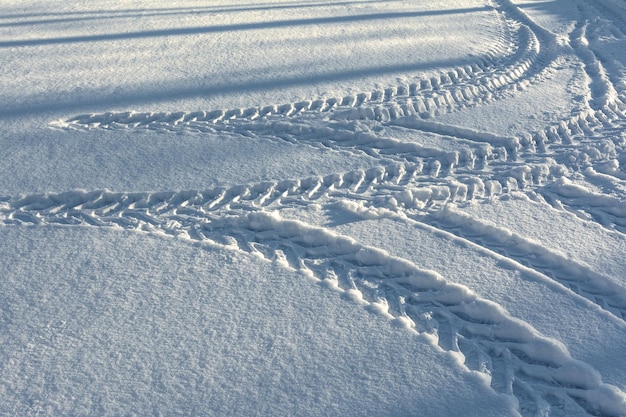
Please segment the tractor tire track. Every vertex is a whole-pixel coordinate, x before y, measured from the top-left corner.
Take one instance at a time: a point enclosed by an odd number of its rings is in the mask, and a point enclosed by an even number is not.
[[[302,179],[273,181],[244,186],[222,187],[201,191],[120,193],[103,190],[37,194],[0,199],[0,220],[6,224],[82,224],[82,219],[93,218],[93,224],[100,224],[104,221],[120,219],[130,214],[148,216],[152,218],[165,215],[192,214],[199,216],[211,212],[228,214],[229,211],[255,211],[280,208],[292,203],[306,204],[315,201],[335,201],[346,199],[370,203],[382,207],[387,207],[436,210],[451,202],[458,203],[474,199],[487,198],[501,195],[504,189],[494,182],[484,183],[477,178],[461,177],[453,181],[435,178],[423,164],[396,164],[389,166]]]
[[[347,298],[374,312],[389,318],[395,324],[432,339],[442,350],[456,354],[468,370],[482,372],[496,392],[513,396],[519,405],[519,412],[525,416],[547,414],[553,416],[592,415],[620,415],[624,412],[623,393],[614,387],[603,384],[594,370],[571,357],[559,342],[544,337],[527,324],[511,317],[498,305],[482,299],[463,286],[447,282],[435,272],[422,270],[406,260],[394,257],[381,250],[361,245],[352,239],[334,234],[325,229],[315,228],[296,221],[286,221],[263,212],[244,216],[209,220],[193,229],[199,239],[243,252],[258,255],[299,272],[341,293]]]
[[[352,239],[334,234],[326,229],[309,226],[300,222],[283,220],[274,215],[263,212],[233,215],[214,214],[203,209],[207,200],[201,193],[120,194],[96,192],[90,193],[76,193],[72,194],[24,197],[11,205],[21,208],[8,216],[8,223],[73,224],[119,227],[152,233],[160,233],[258,256],[291,269],[339,292],[346,298],[390,319],[397,325],[415,333],[444,351],[454,353],[468,370],[480,372],[495,391],[516,398],[521,414],[527,416],[547,413],[552,416],[591,415],[620,416],[623,412],[623,393],[616,388],[603,383],[596,371],[587,365],[573,359],[560,343],[541,335],[529,325],[508,315],[500,306],[478,297],[465,287],[447,282],[435,272],[422,270],[406,260],[394,257],[381,250],[361,245]],[[315,193],[320,186],[311,182],[300,186]],[[209,205],[227,193],[213,192]],[[237,194],[242,197],[255,192],[246,187]],[[359,188],[362,182],[352,181],[349,188]]]
[[[503,25],[502,36],[512,39],[501,39],[491,51],[471,64],[449,70],[436,76],[421,78],[410,84],[343,97],[313,100],[257,108],[188,112],[158,113],[141,113],[129,112],[79,115],[64,121],[54,122],[53,126],[69,129],[145,129],[159,131],[187,131],[204,132],[218,130],[238,130],[241,123],[263,120],[283,120],[290,117],[303,115],[332,113],[333,118],[372,120],[385,122],[409,115],[425,118],[494,100],[506,92],[524,88],[535,81],[552,61],[551,57],[541,55],[540,41],[528,27],[506,17],[501,12],[494,10],[494,14]],[[508,50],[512,44],[515,50],[507,56]]]
[[[143,193],[118,193],[107,191],[77,191],[0,198],[0,222],[6,225],[72,225],[121,228],[174,237],[255,255],[301,273],[330,288],[457,356],[469,370],[481,373],[496,392],[514,397],[523,416],[625,416],[624,392],[603,383],[595,370],[573,359],[561,343],[541,335],[528,324],[514,318],[496,304],[480,298],[467,289],[406,261],[321,228],[281,219],[266,212],[293,205],[351,203],[375,216],[395,216],[420,222],[470,242],[532,270],[570,289],[622,320],[626,320],[626,290],[610,278],[563,257],[522,236],[444,208],[476,199],[487,199],[518,191],[626,234],[626,172],[618,165],[625,152],[626,107],[618,75],[591,49],[587,35],[595,23],[580,21],[569,37],[569,49],[508,0],[496,0],[494,14],[501,27],[501,38],[492,50],[468,65],[416,80],[410,84],[341,97],[243,109],[188,112],[86,114],[51,124],[56,127],[89,131],[94,129],[224,133],[367,153],[386,165],[368,170],[199,191]],[[590,89],[583,111],[538,132],[509,137],[436,122],[437,115],[500,100],[546,80],[568,50],[580,59]],[[453,152],[379,135],[381,125],[431,132],[460,144]],[[602,186],[603,195],[577,185],[568,178],[577,175]]]
[[[496,181],[484,182],[472,177],[461,177],[457,180],[439,180],[423,172],[423,165],[397,165],[296,180],[275,181],[246,186],[224,187],[203,191],[144,193],[115,193],[107,191],[52,193],[6,198],[0,204],[0,221],[7,225],[18,224],[44,225],[48,224],[110,226],[133,229],[152,230],[156,228],[161,232],[170,234],[191,218],[200,219],[209,214],[225,216],[245,212],[256,212],[283,208],[290,205],[305,205],[315,202],[329,204],[351,201],[366,210],[375,210],[377,216],[396,213],[452,233],[520,263],[556,281],[622,319],[626,321],[626,289],[622,288],[611,279],[553,253],[541,245],[497,227],[473,220],[446,208],[473,200],[491,199],[516,190],[517,185],[514,181],[504,188]]]
[[[573,213],[585,220],[593,221],[611,230],[615,230],[626,234],[626,198],[622,192],[619,196],[596,193],[564,178],[541,189],[540,193],[545,200],[554,207],[558,209],[564,209]]]
[[[452,93],[446,88],[462,83],[465,78],[474,78],[480,92],[492,84],[481,77],[491,77],[502,65],[493,59],[482,67],[491,65],[490,72],[480,67],[460,69],[439,78],[424,79],[416,84],[340,98],[304,102],[253,109],[218,110],[214,112],[176,113],[124,113],[80,116],[66,123],[65,127],[137,128],[174,129],[192,124],[196,127],[204,123],[203,130],[216,131],[226,130],[260,138],[279,139],[338,149],[363,152],[380,159],[390,159],[396,162],[424,163],[431,166],[430,171],[442,176],[455,174],[454,170],[465,175],[475,175],[483,181],[489,179],[499,181],[504,188],[516,180],[518,189],[527,189],[531,172],[530,185],[561,178],[574,165],[588,164],[591,156],[597,160],[605,155],[590,139],[585,145],[588,150],[582,153],[573,146],[585,141],[585,136],[599,129],[595,127],[620,122],[619,103],[609,103],[601,109],[587,111],[542,131],[520,137],[501,137],[488,133],[421,119],[432,109],[443,109],[451,104],[450,96],[441,100],[423,100],[418,97],[421,93],[445,94],[470,99],[476,94]],[[509,2],[501,1],[498,13],[506,29],[517,34],[517,50],[512,56],[514,70],[503,70],[523,77],[524,71],[530,72],[533,65],[537,66],[536,74],[545,69],[536,61],[554,61],[556,42],[553,35],[539,27]],[[353,121],[377,121],[435,133],[463,143],[462,151],[446,152],[377,136],[369,129],[362,130],[354,125]],[[566,169],[543,163],[535,164],[531,167],[521,167],[515,162],[521,154],[527,160],[540,156],[554,159]],[[330,119],[319,120],[320,112],[330,112]],[[300,115],[286,123],[285,116]],[[407,99],[402,104],[399,98]],[[499,50],[505,42],[500,42]]]
[[[536,242],[503,228],[474,219],[460,212],[452,210],[442,210],[420,217],[419,221],[448,232],[479,245],[534,270],[563,285],[575,293],[587,299],[622,320],[626,320],[626,288],[617,284],[617,280],[596,272],[586,266],[564,257],[556,253]]]

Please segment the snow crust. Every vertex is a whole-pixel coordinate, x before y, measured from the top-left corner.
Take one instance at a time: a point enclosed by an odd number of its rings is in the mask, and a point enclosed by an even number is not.
[[[319,1],[270,0],[260,3],[150,0],[131,5],[120,1],[6,1],[0,4],[0,400],[2,415],[352,415],[626,417],[626,261],[626,8],[621,0]]]

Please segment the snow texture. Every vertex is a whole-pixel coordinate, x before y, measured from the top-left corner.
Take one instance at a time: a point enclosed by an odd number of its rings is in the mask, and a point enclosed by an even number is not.
[[[626,5],[620,0],[335,1],[146,1],[142,3],[4,1],[0,6],[0,368],[0,415],[291,415],[542,416],[547,417],[626,416],[626,152]]]

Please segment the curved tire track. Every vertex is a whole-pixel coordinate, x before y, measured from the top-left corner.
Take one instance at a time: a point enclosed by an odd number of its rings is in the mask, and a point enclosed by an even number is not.
[[[561,284],[621,319],[626,321],[626,288],[619,286],[616,281],[570,259],[565,258],[538,243],[503,228],[474,219],[462,213],[448,210],[443,210],[420,218],[419,221],[423,222],[461,237],[532,269]]]
[[[433,114],[467,106],[489,99],[497,99],[496,95],[538,77],[557,56],[557,43],[554,36],[537,25],[508,0],[500,0],[497,13],[504,25],[503,31],[514,39],[515,50],[505,61],[496,58],[507,46],[507,40],[501,41],[494,51],[473,66],[457,69],[433,78],[423,79],[413,84],[350,96],[258,108],[186,113],[117,113],[78,116],[58,125],[68,128],[135,128],[177,130],[226,131],[267,138],[367,153],[377,158],[399,162],[422,163],[439,176],[458,174],[474,176],[480,181],[498,181],[501,188],[528,190],[587,168],[597,162],[605,163],[607,156],[605,143],[598,146],[597,139],[624,125],[624,105],[609,92],[614,91],[602,72],[600,63],[585,45],[583,24],[573,32],[571,41],[587,68],[600,68],[593,82],[601,87],[592,88],[594,102],[599,108],[585,111],[542,131],[520,137],[503,137],[428,120]],[[378,136],[351,123],[356,120],[388,123],[439,134],[461,142],[462,151],[445,152]],[[516,162],[521,156],[526,160],[546,159],[523,167]],[[559,201],[554,207],[568,206],[566,201]],[[331,117],[320,120],[320,113],[327,113]],[[298,116],[285,121],[286,116]],[[546,199],[553,202],[554,194]]]
[[[513,396],[519,404],[519,411],[525,416],[547,414],[554,416],[593,415],[617,416],[626,412],[626,397],[617,388],[603,384],[597,372],[581,362],[574,360],[559,342],[544,337],[527,324],[509,316],[500,306],[480,298],[463,286],[447,282],[436,273],[423,270],[403,259],[394,257],[379,249],[363,246],[351,239],[295,221],[286,221],[264,213],[210,220],[195,227],[192,239],[225,245],[242,252],[257,254],[267,259],[281,263],[338,291],[348,298],[408,329],[422,335],[431,336],[441,349],[456,354],[468,369],[484,374],[492,387],[497,392]]]
[[[24,198],[13,204],[23,209],[13,213],[8,222],[90,224],[169,234],[181,238],[257,255],[299,272],[341,293],[347,298],[392,320],[397,325],[420,335],[445,351],[455,354],[468,369],[482,374],[495,391],[515,398],[523,415],[546,413],[553,416],[592,415],[618,416],[624,413],[624,394],[615,387],[604,384],[596,371],[587,365],[573,359],[562,344],[541,335],[529,325],[508,315],[500,306],[478,297],[465,287],[447,282],[435,272],[422,270],[408,261],[394,257],[381,250],[361,245],[352,239],[334,234],[326,229],[312,227],[297,221],[287,221],[263,212],[225,216],[216,216],[202,209],[204,196],[193,193],[164,193],[159,195],[83,193]],[[215,202],[222,193],[213,193]],[[166,209],[175,203],[177,210]]]
[[[608,73],[586,40],[587,23],[581,21],[570,37],[570,44],[588,76],[590,93],[587,109],[539,132],[518,137],[503,137],[434,121],[436,115],[495,101],[542,81],[559,59],[561,44],[509,0],[497,0],[494,13],[502,24],[502,38],[493,50],[471,64],[395,87],[343,97],[244,109],[163,113],[115,113],[80,115],[52,125],[66,129],[144,129],[155,131],[228,132],[368,153],[388,164],[384,167],[299,180],[273,181],[255,185],[199,191],[149,193],[115,193],[107,191],[53,193],[0,199],[0,220],[5,224],[54,224],[117,227],[169,235],[261,256],[308,276],[437,344],[442,350],[456,354],[468,369],[484,374],[495,391],[515,397],[522,415],[570,416],[575,415],[626,415],[624,393],[603,383],[593,368],[572,359],[561,343],[541,336],[527,324],[511,317],[497,305],[477,297],[466,288],[377,249],[364,246],[329,231],[265,214],[266,210],[315,201],[353,201],[384,216],[385,210],[416,219],[475,243],[542,273],[625,320],[626,292],[607,277],[565,259],[535,243],[497,227],[441,211],[442,207],[478,198],[487,198],[518,190],[537,194],[555,207],[589,215],[595,221],[626,233],[626,210],[621,182],[626,179],[626,173],[609,165],[624,153],[626,109],[622,92],[615,88],[615,76]],[[462,150],[448,152],[375,135],[371,126],[391,125],[437,133],[463,144]],[[613,191],[613,196],[595,194],[566,180],[573,171],[598,181],[599,174],[594,169],[603,166],[605,186]]]
[[[169,233],[192,219],[199,221],[208,215],[229,215],[233,213],[252,212],[282,208],[288,205],[318,202],[329,204],[351,201],[366,210],[373,210],[375,216],[384,216],[388,213],[399,214],[447,231],[516,261],[556,281],[622,319],[626,321],[626,291],[613,280],[552,252],[543,246],[495,226],[486,224],[445,208],[471,200],[497,197],[512,190],[502,189],[496,181],[484,183],[471,177],[461,178],[457,181],[439,180],[423,172],[423,165],[398,165],[304,179],[267,182],[250,186],[221,187],[204,191],[144,193],[115,193],[107,191],[54,193],[33,195],[8,199],[0,203],[0,220],[5,224],[47,224],[113,226],[126,228],[151,230],[156,227],[160,232]]]
[[[533,78],[543,71],[550,60],[545,56],[540,56],[541,49],[540,41],[528,27],[503,16],[503,12],[493,11],[503,24],[503,35],[512,39],[501,39],[492,50],[470,64],[443,72],[436,76],[418,79],[414,83],[349,96],[305,101],[257,108],[188,112],[156,113],[140,113],[130,112],[80,115],[64,121],[54,122],[53,126],[71,129],[138,129],[203,132],[218,129],[237,129],[239,122],[249,122],[264,119],[271,120],[310,113],[317,114],[332,113],[334,117],[343,117],[383,121],[393,120],[408,114],[429,118],[435,115],[494,100],[506,92],[524,88],[530,83],[536,82]],[[512,43],[515,51],[507,56],[507,50]]]

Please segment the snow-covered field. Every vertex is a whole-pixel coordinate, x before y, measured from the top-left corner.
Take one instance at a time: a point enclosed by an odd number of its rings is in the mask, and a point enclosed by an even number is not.
[[[626,416],[626,2],[622,0],[263,0],[148,0],[140,2],[68,0],[2,0],[0,8],[0,416],[233,415],[296,416]]]

